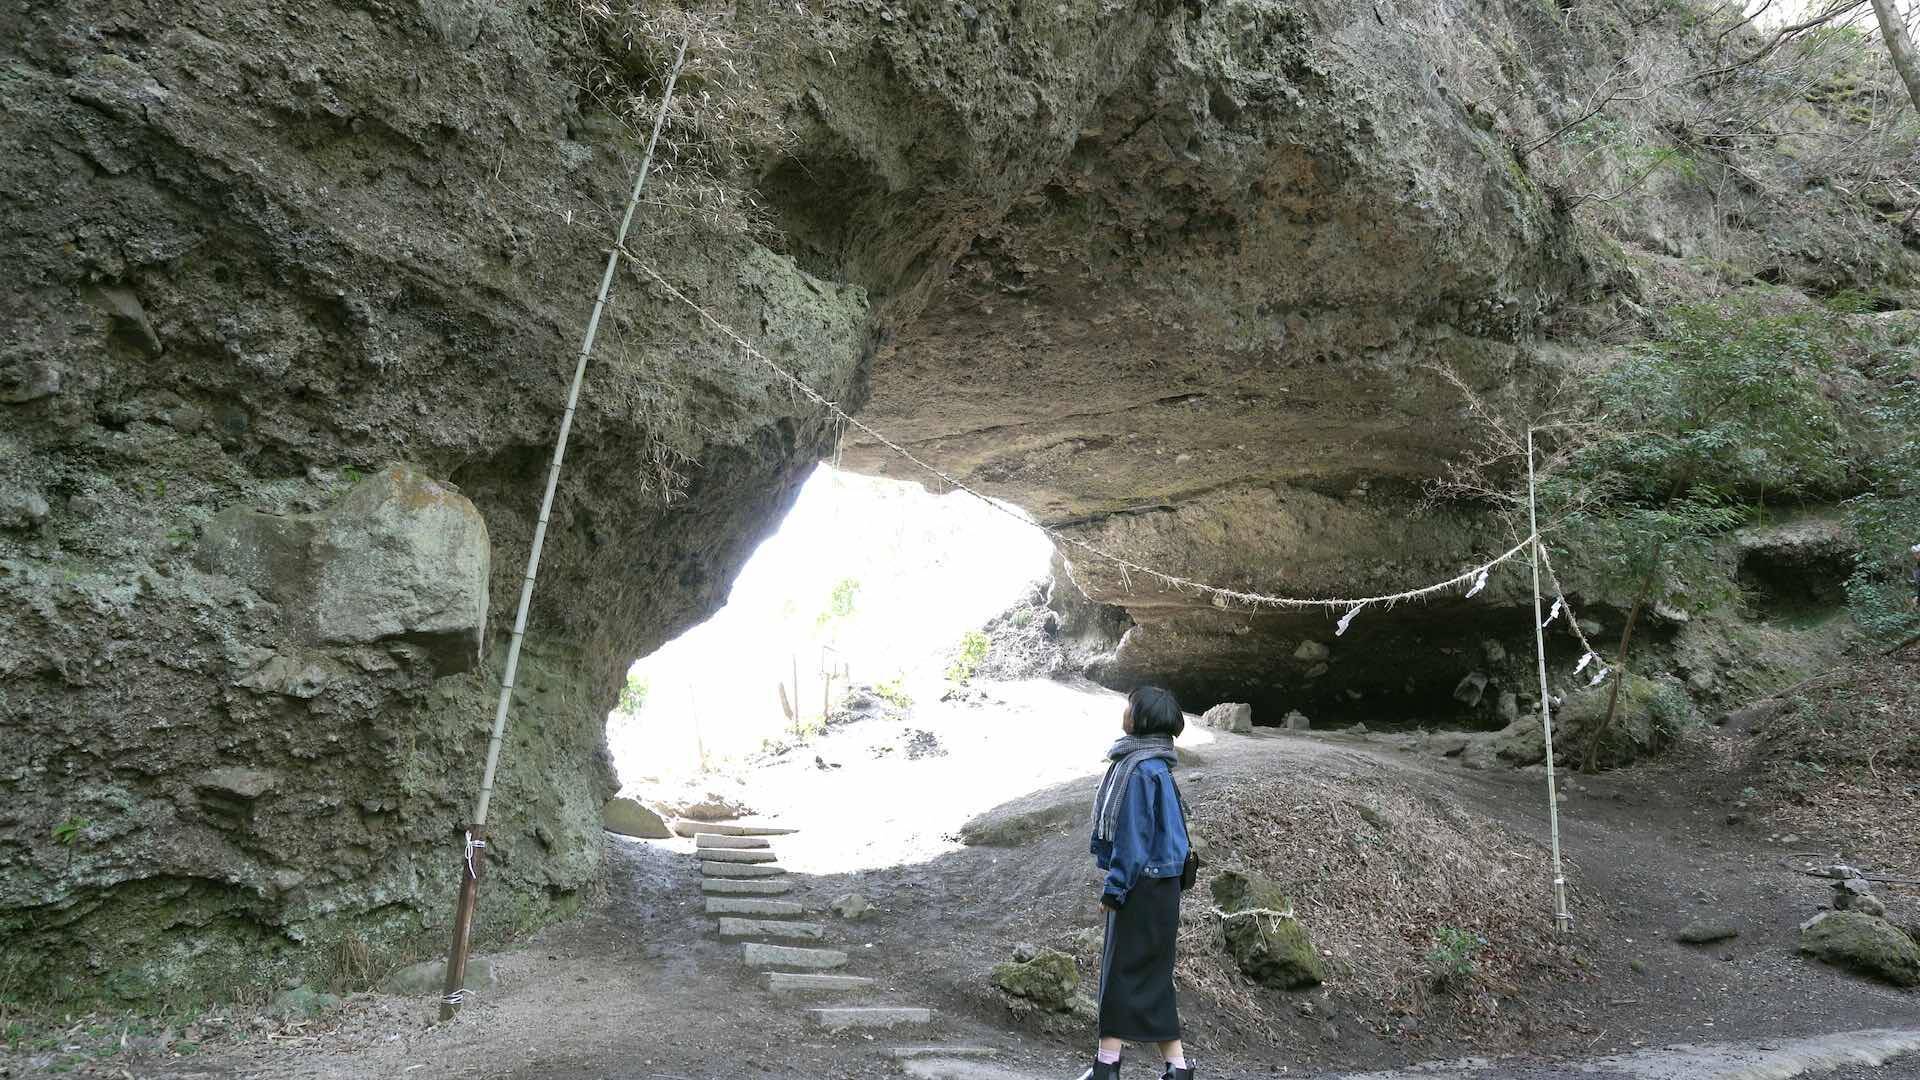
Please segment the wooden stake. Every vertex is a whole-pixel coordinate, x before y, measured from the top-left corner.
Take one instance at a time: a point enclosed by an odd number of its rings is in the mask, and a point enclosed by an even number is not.
[[[465,846],[467,851],[466,863],[461,870],[462,878],[454,915],[454,936],[447,965],[440,1014],[440,1021],[451,1020],[465,995],[464,986],[470,939],[479,880],[485,869],[485,826],[476,824],[468,829]]]
[[[451,1019],[461,1002],[456,993],[464,976],[484,849],[487,813],[506,727],[533,592],[571,427],[614,275],[673,96],[688,41],[683,36],[664,86],[662,102],[620,226],[608,255],[599,290],[586,327],[557,436],[521,588],[481,782],[463,856],[461,893],[456,906],[447,970],[447,994],[441,1009],[442,1020]]]

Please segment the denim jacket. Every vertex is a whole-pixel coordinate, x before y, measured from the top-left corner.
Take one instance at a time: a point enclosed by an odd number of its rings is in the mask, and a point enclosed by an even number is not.
[[[1181,874],[1190,848],[1179,802],[1169,766],[1164,760],[1150,759],[1139,764],[1130,777],[1121,804],[1119,822],[1112,843],[1093,837],[1090,848],[1100,869],[1107,872],[1102,894],[1115,906],[1123,905],[1131,888],[1142,878],[1178,878]]]

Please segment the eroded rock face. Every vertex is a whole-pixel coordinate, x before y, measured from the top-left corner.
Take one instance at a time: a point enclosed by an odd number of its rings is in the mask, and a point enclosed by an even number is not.
[[[532,9],[447,1],[270,9],[211,0],[161,5],[73,1],[11,10],[0,38],[0,262],[0,745],[0,964],[24,992],[125,999],[323,977],[343,938],[367,941],[379,966],[443,949],[462,831],[478,784],[504,649],[573,358],[639,146],[595,98],[579,94],[580,23]],[[835,433],[814,409],[627,273],[620,274],[581,401],[547,543],[491,816],[482,939],[573,911],[599,887],[602,803],[613,793],[602,728],[627,663],[715,608],[747,552],[772,528]],[[738,233],[706,234],[650,205],[629,238],[664,275],[836,399],[858,404],[870,313],[863,289],[820,279]]]
[[[1428,368],[1446,363],[1482,389],[1525,385],[1542,359],[1530,343],[1543,318],[1591,277],[1561,216],[1495,133],[1470,88],[1504,78],[1490,59],[1536,31],[1525,12],[1442,2],[1405,5],[1384,22],[1362,5],[1256,2],[1118,9],[982,8],[977,23],[876,33],[864,42],[893,78],[826,88],[818,122],[875,181],[846,226],[831,234],[792,223],[816,260],[889,292],[881,312],[899,323],[878,360],[868,418],[944,468],[1111,552],[1200,581],[1285,595],[1358,595],[1453,574],[1500,540],[1473,518],[1420,512],[1421,484],[1468,435],[1458,395]],[[1071,580],[1095,602],[1124,606],[1137,624],[1103,678],[1171,682],[1193,708],[1238,699],[1278,718],[1296,704],[1345,703],[1345,690],[1400,694],[1407,679],[1441,701],[1466,670],[1438,659],[1383,681],[1337,664],[1310,679],[1285,657],[1303,637],[1329,637],[1331,617],[1226,614],[1192,592],[1161,588],[1070,547]],[[873,251],[860,209],[899,214],[966,201],[988,220],[965,232],[925,229],[928,261],[950,252],[954,271],[902,281]],[[943,137],[880,148],[849,128],[870,116],[835,96],[881,92]],[[1379,650],[1481,630],[1500,593],[1385,640],[1364,622],[1342,645]],[[897,458],[856,436],[847,455],[861,469],[910,475]],[[983,73],[966,43],[993,33],[1012,41]],[[967,166],[987,147],[1004,163],[984,177]],[[955,49],[915,51],[930,32]]]

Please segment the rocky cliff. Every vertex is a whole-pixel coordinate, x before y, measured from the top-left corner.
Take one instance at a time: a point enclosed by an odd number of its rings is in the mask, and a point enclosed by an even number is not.
[[[326,969],[363,942],[383,959],[435,945],[450,910],[460,832],[478,783],[501,655],[575,348],[640,145],[576,86],[592,53],[576,20],[483,2],[412,5],[60,4],[9,9],[0,82],[0,255],[9,267],[0,321],[0,641],[0,942],[7,985],[22,992],[146,997],[169,985],[217,990]],[[494,936],[568,912],[595,889],[601,856],[600,804],[612,787],[601,726],[628,663],[716,607],[743,558],[776,521],[834,431],[623,274],[583,398],[551,529],[495,809],[481,933]],[[750,327],[825,391],[854,401],[869,330],[861,289],[812,277],[790,259],[731,234],[658,246],[656,264],[730,322]],[[652,208],[634,230],[642,244],[664,231]]]
[[[810,382],[943,466],[1048,521],[1133,558],[1221,584],[1297,593],[1368,590],[1443,575],[1505,538],[1470,511],[1423,506],[1421,486],[1466,436],[1459,403],[1426,365],[1446,363],[1489,392],[1525,396],[1540,375],[1600,356],[1608,305],[1649,281],[1512,147],[1592,90],[1620,50],[1684,63],[1683,6],[1594,5],[1584,26],[1535,4],[1454,0],[1032,4],[1020,1],[743,6],[727,15],[460,0],[249,5],[65,0],[8,10],[0,39],[0,255],[10,267],[0,317],[0,715],[11,753],[0,777],[0,967],[27,993],[147,996],[167,985],[219,990],[293,973],[314,978],[365,944],[385,959],[438,946],[451,899],[457,842],[479,774],[499,662],[579,329],[661,80],[664,29],[698,27],[739,47],[691,73],[632,243],[664,276]],[[620,275],[559,491],[495,811],[483,936],[554,918],[592,895],[600,866],[599,806],[610,786],[600,727],[628,662],[704,615],[840,431],[631,270]],[[1073,586],[1135,621],[1107,674],[1167,678],[1195,696],[1325,694],[1453,685],[1459,663],[1410,664],[1365,620],[1327,656],[1320,622],[1228,612],[1073,559]],[[1792,232],[1782,280],[1911,272],[1912,259],[1887,229],[1830,258],[1821,232]],[[1463,648],[1517,596],[1511,581],[1395,630]],[[1672,200],[1621,226],[1683,250],[1702,209]],[[859,469],[897,471],[889,455],[854,439],[845,455]]]

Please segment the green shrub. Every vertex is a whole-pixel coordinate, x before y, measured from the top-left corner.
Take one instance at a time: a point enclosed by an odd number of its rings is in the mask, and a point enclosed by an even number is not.
[[[913,700],[910,694],[905,690],[903,677],[897,676],[874,686],[874,693],[883,700],[901,709],[912,708]]]
[[[1429,949],[1426,959],[1430,981],[1437,988],[1447,988],[1469,982],[1476,973],[1475,956],[1487,943],[1485,938],[1471,932],[1452,927],[1442,926],[1435,931],[1435,944]]]
[[[856,596],[861,584],[855,578],[845,578],[837,582],[831,591],[827,604],[816,617],[816,628],[824,628],[831,624],[847,619],[854,613]]]
[[[963,635],[956,655],[946,672],[947,679],[957,683],[966,683],[985,659],[991,643],[987,635],[977,630],[969,630]]]
[[[630,672],[617,700],[616,711],[627,714],[637,714],[643,707],[649,692],[649,683],[645,678]]]
[[[1855,567],[1847,583],[1849,610],[1856,622],[1874,638],[1895,643],[1920,632],[1920,613],[1908,605],[1914,594],[1908,579],[1913,563],[1909,548],[1920,541],[1920,379],[1909,377],[1893,381],[1891,388],[1868,413],[1872,431],[1865,461],[1870,489],[1847,502],[1849,518],[1860,544]]]

